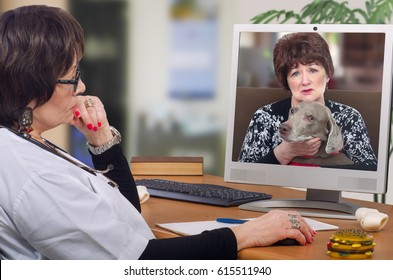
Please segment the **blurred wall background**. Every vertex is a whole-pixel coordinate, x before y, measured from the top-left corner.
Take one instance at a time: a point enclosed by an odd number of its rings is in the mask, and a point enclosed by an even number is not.
[[[132,1],[130,9],[131,19],[130,26],[131,42],[130,69],[131,73],[129,119],[131,128],[128,132],[130,142],[129,155],[204,156],[205,172],[223,176],[225,147],[226,124],[231,65],[232,27],[234,23],[247,23],[259,11],[281,7],[272,5],[271,1],[239,0],[234,1],[216,0],[205,0],[185,1],[167,0],[161,1],[149,0],[145,1]],[[308,1],[299,1],[296,5],[302,5]]]
[[[282,1],[259,0],[45,0],[0,0],[0,11],[30,4],[43,4],[65,8],[78,19],[85,31],[86,38],[86,52],[81,64],[82,77],[87,87],[87,92],[101,97],[106,106],[111,124],[118,128],[123,134],[123,147],[129,160],[133,156],[204,156],[205,172],[216,175],[223,175],[224,165],[227,112],[231,69],[232,33],[233,23],[250,23],[250,19],[257,14],[270,9],[284,9],[298,11],[311,0],[285,1],[285,7]],[[85,143],[78,133],[65,126],[47,133],[47,137],[83,160],[87,162]],[[364,7],[364,1],[348,0],[350,8]]]

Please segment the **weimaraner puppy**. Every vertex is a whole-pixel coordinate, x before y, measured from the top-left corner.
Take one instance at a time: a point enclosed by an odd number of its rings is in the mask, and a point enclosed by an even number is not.
[[[317,154],[312,157],[297,157],[293,159],[293,162],[305,164],[320,165],[335,165],[354,164],[345,154],[339,152],[343,146],[343,141],[340,127],[336,123],[332,116],[331,112],[327,107],[320,103],[312,101],[303,101],[298,106],[290,108],[288,120],[280,125],[279,130],[279,134],[284,141],[291,142],[301,142],[317,137],[321,139],[321,145]]]

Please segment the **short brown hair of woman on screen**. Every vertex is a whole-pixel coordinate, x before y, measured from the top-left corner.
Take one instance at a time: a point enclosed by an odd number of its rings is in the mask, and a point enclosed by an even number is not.
[[[275,45],[273,53],[273,62],[276,76],[278,80],[284,88],[289,90],[287,79],[287,75],[292,68],[297,66],[299,63],[304,65],[312,63],[316,63],[324,68],[328,76],[332,77],[334,73],[334,68],[328,44],[320,34],[308,32],[299,32],[297,33],[293,33],[287,34],[280,38]]]

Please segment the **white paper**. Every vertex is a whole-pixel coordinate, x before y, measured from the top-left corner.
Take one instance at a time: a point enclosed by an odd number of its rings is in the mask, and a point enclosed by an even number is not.
[[[222,223],[215,221],[199,221],[195,222],[190,222],[172,223],[168,223],[156,224],[157,226],[178,234],[183,235],[190,235],[199,234],[206,230],[211,230],[226,227],[231,227],[239,225],[237,224]],[[311,227],[313,229],[316,231],[330,230],[334,230],[338,229],[338,226],[333,225],[325,223],[312,219],[308,218],[304,218]],[[251,220],[250,218],[246,220]]]

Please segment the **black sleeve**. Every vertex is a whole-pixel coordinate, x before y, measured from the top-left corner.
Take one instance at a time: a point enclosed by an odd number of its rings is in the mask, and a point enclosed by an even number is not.
[[[206,231],[200,234],[196,235],[163,239],[151,239],[139,259],[142,260],[156,260],[160,259],[165,260],[201,260],[214,259],[218,260],[223,259],[237,259],[237,243],[236,238],[232,230],[228,228],[222,228],[209,231]]]
[[[135,182],[133,177],[127,160],[123,153],[121,146],[118,144],[99,155],[94,155],[91,153],[94,166],[97,170],[103,170],[107,169],[108,165],[112,164],[114,168],[104,175],[109,178],[118,184],[119,190],[134,206],[141,213],[141,208]]]
[[[270,152],[263,157],[258,159],[256,162],[257,163],[265,163],[276,164],[280,164],[276,157],[274,153],[274,150],[271,150]]]

